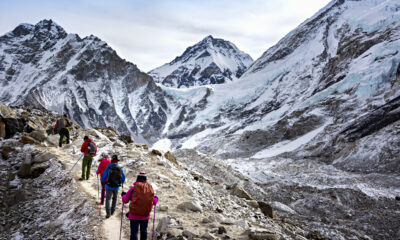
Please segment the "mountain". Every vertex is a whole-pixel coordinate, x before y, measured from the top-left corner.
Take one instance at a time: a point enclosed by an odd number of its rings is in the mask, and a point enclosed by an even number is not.
[[[115,51],[97,37],[93,36],[82,38],[75,34],[67,34],[62,27],[51,20],[43,20],[35,25],[27,24],[21,24],[12,31],[0,37],[0,102],[9,105],[29,105],[55,111],[66,114],[84,128],[113,126],[120,132],[132,134],[137,141],[148,142],[154,142],[161,133],[166,123],[169,108],[175,106],[174,100],[163,92],[146,73],[141,72],[135,65],[120,58]]]
[[[204,154],[210,154],[226,162],[260,184],[268,194],[267,201],[282,203],[276,205],[292,220],[317,229],[330,239],[397,239],[399,233],[392,223],[400,224],[398,220],[400,185],[392,180],[400,180],[399,140],[400,118],[400,14],[398,1],[377,1],[373,0],[355,1],[338,0],[331,2],[288,34],[253,63],[238,80],[224,84],[199,87],[191,90],[190,96],[196,96],[195,92],[208,91],[207,97],[203,100],[207,107],[197,110],[196,114],[182,120],[181,126],[170,130],[165,136],[173,147],[195,149]],[[171,93],[184,95],[177,90],[164,89]]]
[[[249,55],[241,51],[232,43],[222,39],[214,38],[210,35],[208,36],[198,43],[186,49],[182,55],[177,57],[172,61],[150,71],[148,74],[152,76],[155,81],[169,87],[174,87],[176,88],[198,86],[212,84],[220,84],[232,81],[238,79],[254,60]]]

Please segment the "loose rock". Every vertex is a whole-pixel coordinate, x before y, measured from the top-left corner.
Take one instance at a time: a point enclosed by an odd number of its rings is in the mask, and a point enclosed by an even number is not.
[[[23,144],[33,144],[35,141],[32,137],[26,136],[22,136],[21,141]]]
[[[163,156],[171,162],[175,164],[176,165],[178,165],[178,163],[176,159],[173,154],[169,151],[168,152],[164,154],[165,155]]]
[[[177,207],[177,208],[185,211],[190,210],[188,211],[198,212],[202,212],[202,206],[201,208],[200,204],[192,202],[184,202],[180,204]]]
[[[238,196],[238,197],[247,199],[248,200],[253,200],[251,196],[239,185],[235,185],[233,188],[231,193],[234,195]]]

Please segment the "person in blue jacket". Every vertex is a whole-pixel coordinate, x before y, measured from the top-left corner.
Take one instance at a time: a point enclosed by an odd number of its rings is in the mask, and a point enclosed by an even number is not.
[[[101,180],[102,183],[105,184],[106,194],[106,218],[109,218],[115,211],[118,193],[119,188],[125,181],[125,176],[121,167],[119,167],[118,162],[119,161],[117,155],[113,155],[111,161],[111,162],[107,167],[103,173]],[[110,200],[112,197],[112,204],[110,209]]]

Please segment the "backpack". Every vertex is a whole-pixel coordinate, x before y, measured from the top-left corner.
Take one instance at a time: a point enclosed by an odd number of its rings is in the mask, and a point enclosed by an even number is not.
[[[129,212],[134,215],[139,216],[147,217],[150,213],[153,205],[154,191],[153,187],[149,184],[144,182],[137,182],[135,185],[133,190],[134,192],[133,199],[131,195],[131,200]]]
[[[94,156],[95,156],[95,154],[97,150],[97,148],[95,144],[91,141],[89,141],[88,144],[88,151],[89,155]]]
[[[56,133],[60,133],[61,129],[65,128],[65,120],[61,118],[62,119],[57,120],[57,125],[58,123]]]
[[[109,170],[107,181],[107,186],[115,188],[121,186],[122,182],[122,177],[121,168],[117,166],[114,165],[110,167]]]

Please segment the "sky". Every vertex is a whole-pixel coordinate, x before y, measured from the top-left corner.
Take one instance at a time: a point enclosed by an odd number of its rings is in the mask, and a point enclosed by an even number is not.
[[[35,24],[44,19],[51,19],[64,28],[67,33],[77,33],[81,38],[93,34],[106,42],[117,52],[119,56],[135,64],[143,71],[147,72],[172,60],[183,53],[186,48],[197,43],[209,35],[227,40],[233,43],[241,50],[251,55],[255,61],[264,52],[297,26],[328,4],[331,0],[195,0],[78,0],[0,0],[0,36],[12,30],[21,23]]]

